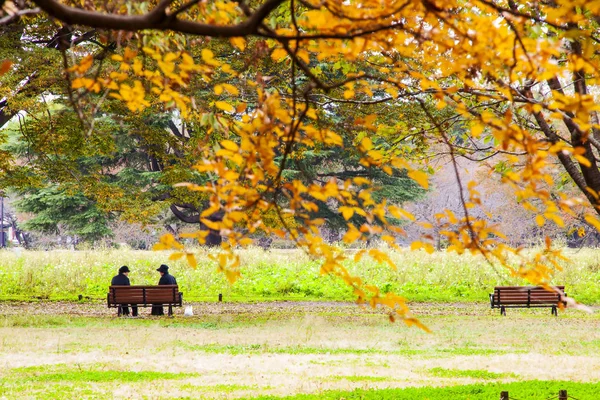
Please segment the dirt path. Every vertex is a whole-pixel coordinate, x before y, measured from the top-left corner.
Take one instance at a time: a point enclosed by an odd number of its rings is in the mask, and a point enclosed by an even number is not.
[[[196,316],[208,315],[261,314],[268,313],[293,313],[306,314],[341,313],[350,315],[373,314],[385,314],[385,310],[374,310],[365,306],[360,306],[352,302],[279,301],[272,302],[243,303],[231,302],[185,302],[186,306],[191,305]],[[116,313],[115,309],[108,309],[105,302],[57,302],[0,302],[0,315],[17,315],[21,314],[32,315],[68,315],[93,317],[98,316],[111,316]],[[414,313],[420,315],[487,315],[489,308],[488,303],[416,303],[409,305]],[[176,315],[183,315],[183,309],[175,308]],[[141,315],[149,314],[149,309],[141,309]]]

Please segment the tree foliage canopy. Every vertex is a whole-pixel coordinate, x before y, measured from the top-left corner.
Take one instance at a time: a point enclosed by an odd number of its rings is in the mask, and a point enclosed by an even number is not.
[[[389,219],[414,219],[401,205],[375,194],[382,175],[397,177],[404,174],[427,189],[430,157],[442,154],[454,163],[462,208],[462,216],[442,209],[435,216],[451,250],[478,252],[536,284],[548,285],[560,253],[548,245],[541,253],[528,257],[502,243],[503,233],[472,211],[482,205],[474,183],[462,180],[455,159],[495,160],[492,168],[515,193],[522,205],[537,214],[537,224],[562,223],[561,213],[575,214],[578,207],[587,207],[585,222],[600,228],[600,171],[597,158],[600,147],[600,128],[597,101],[600,1],[440,0],[350,0],[342,2],[305,0],[228,1],[223,0],[138,2],[119,0],[114,2],[41,0],[7,1],[3,4],[5,29],[23,37],[47,37],[39,42],[59,50],[62,73],[53,80],[64,87],[64,99],[80,127],[79,136],[67,133],[48,142],[102,140],[100,119],[120,114],[114,108],[126,107],[131,118],[140,119],[145,113],[170,115],[198,135],[187,160],[194,172],[179,172],[166,182],[189,196],[199,196],[207,202],[198,217],[203,224],[227,237],[215,261],[232,281],[240,275],[235,247],[251,244],[248,235],[259,231],[292,239],[301,247],[323,260],[322,273],[337,275],[353,286],[360,301],[386,305],[409,324],[414,323],[403,298],[367,285],[358,277],[348,275],[343,263],[348,257],[342,250],[323,241],[318,230],[326,221],[317,214],[324,204],[346,220],[345,242],[365,241],[376,235],[393,247],[402,227]],[[36,79],[21,62],[40,49],[25,46],[21,58],[10,58],[3,64],[4,82],[13,82],[2,90],[8,101],[26,95],[26,80]],[[558,163],[581,193],[581,199],[552,191],[554,171]],[[187,256],[193,266],[196,261],[173,236],[164,236],[157,248],[182,250],[173,257]],[[354,259],[369,256],[394,266],[383,252],[373,249],[358,251]],[[326,155],[346,152],[351,163],[329,161]],[[315,174],[305,165],[318,158],[325,168]],[[429,234],[412,246],[433,250]],[[209,231],[187,235],[203,243]],[[280,226],[265,223],[266,217],[276,215]],[[30,108],[39,105],[39,98],[29,96]],[[174,166],[182,159],[174,149]],[[517,263],[508,259],[510,253],[517,255]],[[12,166],[3,160],[5,172]]]

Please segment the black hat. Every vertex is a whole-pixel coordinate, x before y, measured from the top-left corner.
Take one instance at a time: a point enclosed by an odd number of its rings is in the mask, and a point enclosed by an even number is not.
[[[167,273],[169,268],[167,265],[163,264],[157,269],[157,271]]]
[[[129,268],[126,266],[122,266],[119,270],[119,274],[126,273],[126,272],[130,272]]]

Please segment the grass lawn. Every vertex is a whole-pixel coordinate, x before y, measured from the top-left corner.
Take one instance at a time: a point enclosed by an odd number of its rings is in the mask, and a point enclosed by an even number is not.
[[[498,399],[501,390],[508,390],[514,398],[536,400],[556,396],[559,389],[567,389],[574,399],[600,400],[600,315],[571,310],[561,312],[558,318],[551,316],[549,309],[509,310],[506,318],[489,309],[488,294],[494,286],[524,284],[477,257],[443,253],[393,252],[397,272],[368,260],[357,264],[348,263],[349,270],[386,291],[394,291],[407,297],[414,313],[435,333],[431,334],[388,321],[386,314],[342,302],[353,299],[350,289],[335,279],[320,276],[318,264],[299,251],[250,249],[242,252],[242,279],[230,286],[203,252],[197,271],[180,262],[169,262],[168,253],[135,251],[80,251],[24,252],[0,251],[0,331],[0,399],[141,398],[154,399],[187,398],[275,398],[287,395],[290,399]],[[184,303],[194,302],[195,317],[183,317],[180,308],[174,318],[154,318],[146,308],[139,319],[116,318],[114,310],[108,310],[104,302],[109,281],[121,264],[130,266],[132,284],[154,284],[158,281],[157,265],[168,263],[184,293]],[[596,308],[600,301],[600,250],[566,251],[570,259],[556,275],[554,283],[566,285],[567,294]],[[215,303],[219,293],[224,295],[225,303]]]
[[[216,301],[220,292],[227,301],[268,301],[287,300],[354,301],[352,290],[338,280],[319,273],[319,264],[299,250],[270,250],[265,252],[258,247],[240,251],[242,262],[242,278],[231,286],[222,275],[216,272],[216,263],[208,258],[206,250],[198,250],[199,267],[194,271],[183,261],[168,261],[169,252],[120,250],[72,251],[0,251],[0,300],[77,300],[80,295],[85,299],[105,300],[108,284],[121,265],[128,265],[132,272],[129,277],[134,285],[156,284],[158,280],[156,269],[161,263],[168,263],[184,294],[184,301]],[[413,301],[424,302],[453,302],[457,301],[485,302],[493,287],[499,285],[521,285],[527,282],[510,277],[506,269],[489,265],[482,257],[442,252],[431,254],[423,252],[397,251],[389,254],[399,268],[395,271],[368,258],[364,258],[359,264],[351,262],[346,263],[349,271],[361,277],[366,283],[376,285],[385,292],[392,291]],[[557,272],[554,283],[564,285],[569,295],[586,304],[600,304],[600,251],[595,249],[565,250],[565,255],[570,259],[562,264],[563,270]]]
[[[316,394],[302,394],[284,397],[262,396],[252,399],[259,400],[383,400],[446,400],[451,399],[486,400],[495,400],[499,398],[499,392],[508,391],[510,399],[527,400],[538,400],[557,399],[559,390],[565,390],[569,393],[577,393],[577,397],[573,396],[572,399],[585,400],[597,400],[600,392],[600,383],[586,383],[563,381],[539,381],[535,380],[521,382],[503,383],[493,383],[469,385],[462,385],[447,387],[428,387],[397,389],[358,389],[351,391],[328,391]]]
[[[430,334],[396,323],[390,324],[385,315],[352,305],[329,303],[194,303],[195,317],[182,317],[180,309],[174,318],[151,318],[146,308],[139,319],[119,319],[101,303],[6,303],[0,303],[0,398],[150,398],[244,398],[289,396],[293,399],[497,399],[501,390],[508,390],[517,399],[545,399],[565,388],[574,399],[600,399],[600,315],[571,311],[561,312],[558,318],[550,316],[550,310],[510,310],[505,318],[488,309],[485,304],[467,303],[444,304],[416,303],[412,308],[435,333]]]

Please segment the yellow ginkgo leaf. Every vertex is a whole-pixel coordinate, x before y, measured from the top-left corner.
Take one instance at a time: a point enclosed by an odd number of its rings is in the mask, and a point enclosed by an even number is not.
[[[484,125],[483,125],[479,123],[475,123],[471,128],[471,133],[473,136],[473,137],[477,138],[480,136],[484,129]]]
[[[429,185],[428,182],[428,178],[427,174],[421,171],[415,170],[411,170],[413,171],[408,172],[408,176],[412,179],[414,180],[421,186],[425,189],[428,189]]]
[[[244,239],[240,239],[238,242],[241,246],[246,247],[252,244],[253,243],[253,239],[249,238],[242,238]]]
[[[344,242],[349,244],[354,242],[361,237],[361,233],[356,229],[351,229],[346,232],[346,233],[342,239]]]
[[[207,65],[216,66],[221,65],[218,61],[214,59],[214,53],[209,49],[204,48],[203,50],[202,48],[201,55],[203,60]]]
[[[236,48],[240,50],[240,51],[244,51],[246,47],[246,41],[244,38],[240,37],[233,37],[229,39],[231,44]]]
[[[381,238],[383,241],[391,243],[395,242],[395,240],[393,236],[389,235],[382,235]]]
[[[230,140],[224,140],[220,142],[222,147],[226,149],[231,151],[236,152],[239,150],[239,146],[234,142]]]
[[[413,242],[412,242],[410,247],[412,251],[417,250],[423,247],[423,243],[419,241],[415,241]]]
[[[315,120],[317,119],[317,115],[315,110],[311,108],[306,112],[306,116],[310,118]]]
[[[281,61],[288,55],[285,49],[279,48],[277,49],[276,49],[271,53],[271,57],[274,61],[279,62]]]
[[[205,226],[212,230],[220,230],[220,226],[218,222],[215,222],[204,218],[200,220]]]
[[[230,84],[226,83],[222,84],[223,89],[227,91],[229,93],[233,95],[237,95],[239,94],[239,90],[234,86]]]
[[[340,207],[339,208],[339,212],[340,211],[345,220],[349,220],[353,215],[354,214],[354,210],[352,207],[342,206]]]
[[[186,255],[186,259],[189,265],[194,269],[198,268],[197,267],[197,261],[194,255],[190,253],[187,253]]]
[[[309,53],[305,50],[301,50],[299,51],[298,51],[297,55],[304,63],[309,64],[310,62],[310,58]]]
[[[404,323],[408,326],[415,326],[423,330],[428,333],[431,333],[431,331],[428,327],[421,323],[418,319],[411,317],[412,318],[407,318],[403,319]]]
[[[537,215],[535,220],[536,220],[537,225],[541,227],[544,226],[546,220],[545,219],[542,215]]]
[[[226,102],[222,101],[216,101],[215,104],[216,107],[224,111],[228,112],[232,112],[234,111],[234,107],[230,104]]]
[[[589,214],[585,216],[586,223],[587,222],[596,228],[596,230],[600,231],[600,221],[594,216],[590,214]]]
[[[373,144],[370,138],[366,137],[364,137],[361,142],[361,146],[363,150],[364,151],[368,151],[372,149],[373,148]]]

